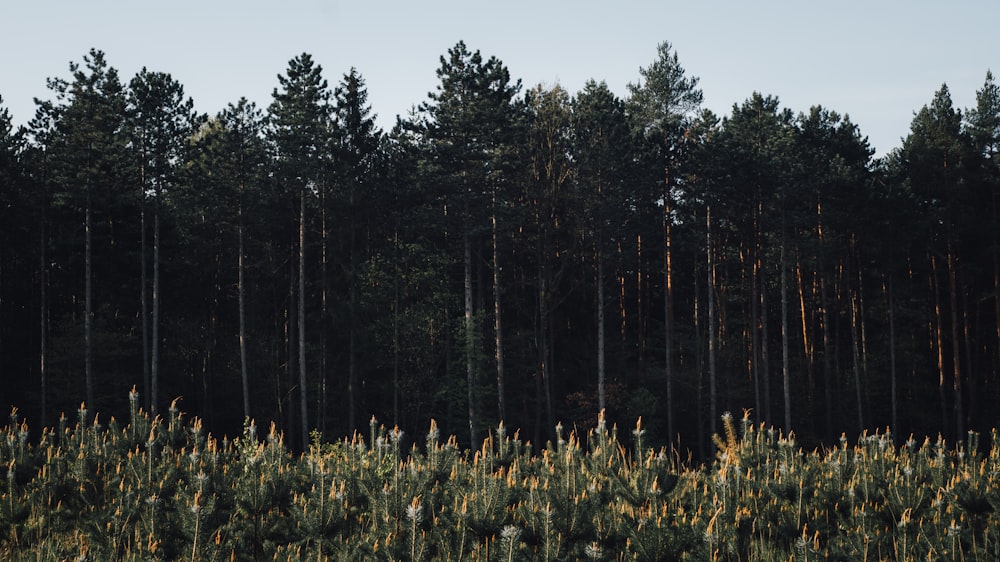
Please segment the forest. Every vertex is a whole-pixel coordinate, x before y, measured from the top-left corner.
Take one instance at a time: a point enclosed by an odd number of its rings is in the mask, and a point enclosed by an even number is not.
[[[435,423],[465,447],[477,447],[499,423],[538,445],[557,438],[557,426],[594,428],[600,412],[627,427],[641,417],[648,439],[708,459],[725,412],[792,433],[802,445],[835,444],[839,437],[887,427],[897,439],[938,435],[961,444],[970,430],[989,434],[1000,408],[1000,90],[988,70],[974,108],[954,108],[947,85],[928,95],[900,146],[878,159],[859,126],[831,107],[785,108],[774,95],[753,92],[724,116],[702,108],[702,90],[666,41],[621,98],[596,79],[574,94],[557,85],[524,86],[500,60],[458,43],[440,58],[439,85],[388,131],[378,129],[362,74],[353,67],[331,87],[320,64],[306,52],[288,61],[266,108],[241,98],[213,116],[201,113],[170,73],[146,70],[125,78],[94,48],[42,91],[31,122],[15,129],[0,97],[0,405],[39,429],[83,409],[92,418],[128,417],[131,395],[154,416],[176,403],[215,434],[239,435],[248,417],[263,427],[273,422],[293,449],[306,450],[313,429],[333,440],[367,430],[371,418],[414,434]]]

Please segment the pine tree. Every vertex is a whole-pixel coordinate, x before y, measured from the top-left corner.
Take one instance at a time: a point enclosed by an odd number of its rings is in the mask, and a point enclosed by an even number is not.
[[[273,101],[268,111],[269,117],[267,134],[276,154],[277,178],[282,188],[298,198],[297,291],[290,290],[290,296],[297,293],[297,344],[300,438],[303,445],[308,437],[309,420],[307,410],[308,385],[306,355],[306,262],[307,200],[320,191],[328,180],[325,174],[331,128],[331,94],[326,81],[322,76],[322,67],[316,64],[309,54],[304,53],[290,61],[286,74],[278,77],[281,88],[273,91]],[[356,396],[357,389],[349,387],[349,395]],[[290,284],[290,289],[296,289],[295,284]]]
[[[56,96],[56,103],[42,102],[39,109],[46,115],[45,121],[51,120],[53,127],[47,148],[51,155],[53,181],[58,187],[58,201],[82,215],[83,231],[84,327],[84,375],[87,404],[90,412],[98,412],[94,375],[94,320],[95,310],[94,285],[94,233],[98,226],[94,213],[108,213],[124,182],[123,163],[125,139],[123,132],[126,100],[123,87],[114,68],[107,65],[103,52],[92,49],[84,59],[83,65],[70,63],[71,82],[61,79],[50,79],[49,86]]]
[[[642,81],[629,84],[628,109],[635,131],[655,149],[657,162],[662,172],[659,199],[662,206],[664,319],[664,371],[667,396],[667,430],[672,439],[674,430],[673,415],[674,356],[673,327],[672,228],[675,220],[673,213],[675,196],[674,189],[682,173],[683,158],[681,150],[689,120],[697,110],[703,99],[702,91],[697,87],[699,78],[687,76],[671,43],[664,41],[658,45],[658,58],[649,67],[641,69]]]
[[[128,95],[129,135],[139,180],[141,247],[141,314],[144,385],[151,412],[156,413],[158,408],[161,335],[160,309],[162,300],[161,277],[161,225],[166,208],[164,201],[178,185],[185,151],[198,119],[193,110],[193,99],[185,98],[183,86],[168,74],[148,71],[144,68],[130,82]],[[150,293],[147,286],[146,239],[146,199],[152,199],[153,229],[152,284]],[[147,336],[147,327],[151,321],[151,329]]]
[[[443,56],[437,74],[441,82],[436,90],[420,108],[427,119],[422,123],[435,169],[445,190],[445,207],[458,216],[462,248],[464,303],[463,331],[470,443],[478,442],[478,421],[476,391],[478,380],[476,358],[478,354],[473,301],[473,258],[481,233],[478,227],[484,221],[485,197],[491,181],[497,181],[489,172],[496,168],[495,155],[505,141],[503,135],[511,119],[511,103],[520,88],[520,82],[512,83],[507,68],[495,57],[485,59],[478,51],[471,53],[461,40]]]
[[[373,230],[380,225],[376,215],[384,206],[376,191],[375,178],[381,132],[375,128],[375,118],[367,101],[368,94],[362,77],[353,67],[334,91],[336,116],[338,124],[334,140],[336,153],[336,186],[332,203],[339,212],[333,215],[341,227],[336,231],[342,244],[347,246],[347,255],[344,259],[348,278],[348,385],[350,389],[361,389],[359,355],[364,330],[360,308],[362,273],[361,256],[371,254]],[[357,430],[359,403],[357,391],[349,395],[348,418],[348,434]],[[326,275],[327,203],[322,203],[323,219],[323,270]],[[324,282],[322,312],[324,330],[327,323],[327,284]],[[325,382],[325,366],[320,374]],[[325,350],[321,362],[326,365]],[[326,346],[326,337],[324,333],[322,343]]]

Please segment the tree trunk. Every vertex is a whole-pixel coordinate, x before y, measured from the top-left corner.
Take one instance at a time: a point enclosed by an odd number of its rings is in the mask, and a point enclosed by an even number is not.
[[[357,228],[353,219],[354,209],[354,197],[352,192],[350,200],[350,206],[352,217],[349,223],[349,255],[350,267],[349,272],[348,319],[348,368],[350,412],[350,432],[356,431],[357,414],[361,403],[361,385],[357,360],[358,304],[359,299],[358,278],[358,259],[356,245]]]
[[[751,332],[750,336],[751,344],[750,356],[751,360],[751,374],[754,390],[755,416],[757,423],[765,422],[762,405],[760,356],[761,352],[760,332],[761,322],[760,297],[758,283],[760,272],[760,260],[757,254],[752,259],[750,283],[751,287],[750,328]]]
[[[605,308],[603,257],[600,235],[597,241],[595,255],[596,262],[597,316],[597,360],[598,382],[598,411],[603,412],[606,408],[606,383],[605,360]],[[668,441],[673,439],[673,429],[668,417]]]
[[[546,244],[544,232],[540,237],[537,250],[538,264],[537,292],[538,304],[538,322],[536,333],[538,358],[537,369],[537,382],[536,391],[540,409],[535,419],[540,421],[540,412],[544,409],[546,422],[545,435],[551,435],[555,425],[553,409],[551,379],[552,370],[550,362],[549,335],[550,324],[549,319],[549,295],[547,262],[545,260],[546,253],[544,249]]]
[[[141,267],[140,292],[141,338],[143,369],[143,397],[147,410],[152,410],[152,383],[150,365],[149,328],[149,290],[147,268],[147,252],[146,199],[145,157],[143,153],[142,158],[143,164],[140,171],[141,180],[140,209],[140,263]]]
[[[672,440],[674,436],[673,375],[672,324],[672,302],[673,298],[672,283],[672,247],[671,232],[672,218],[669,169],[665,169],[664,204],[663,210],[664,254],[663,282],[664,288],[664,369],[665,378],[667,430],[668,440]]]
[[[317,423],[322,435],[328,435],[328,347],[329,281],[328,268],[329,264],[328,247],[329,231],[327,205],[327,187],[325,183],[320,191],[321,235],[321,301],[320,320],[319,381],[320,387],[317,399]]]
[[[245,252],[244,231],[243,198],[244,186],[241,181],[238,210],[238,296],[239,334],[240,360],[240,366],[242,390],[244,418],[248,419],[251,415],[247,351],[246,316],[245,296],[246,292],[245,281]]]
[[[476,422],[475,395],[475,357],[473,306],[472,268],[472,250],[468,224],[463,234],[464,258],[464,303],[465,307],[464,324],[467,386],[468,412],[468,423],[470,434],[470,448],[476,448]]]
[[[48,204],[47,197],[43,204],[40,226],[39,279],[39,360],[41,421],[42,427],[46,425],[48,404],[47,399],[48,390],[47,341],[48,312],[47,303],[47,246],[46,229],[47,225],[46,210]]]
[[[642,235],[637,233],[636,240],[636,317],[637,357],[636,361],[637,369],[637,380],[639,384],[643,384],[645,366],[646,328],[646,307],[644,295],[645,288],[643,282],[644,271]]]
[[[949,239],[946,261],[949,281],[949,296],[951,312],[951,329],[953,360],[953,390],[956,443],[961,443],[964,438],[964,420],[963,397],[961,370],[961,341],[959,336],[958,287],[956,258],[952,244]]]
[[[995,183],[992,190],[992,216],[993,232],[992,249],[994,296],[994,308],[996,359],[994,366],[993,374],[994,384],[1000,384],[1000,212],[998,212],[998,197],[997,193],[998,185],[999,184]]]
[[[785,225],[782,223],[779,264],[780,269],[781,329],[782,355],[782,374],[785,411],[784,422],[785,432],[792,432],[791,411],[789,349],[788,304],[787,283],[786,238]]]
[[[823,351],[823,371],[825,406],[825,427],[828,441],[832,442],[834,438],[833,419],[833,392],[831,359],[832,355],[830,333],[832,324],[829,311],[830,305],[828,295],[824,263],[824,232],[822,224],[822,207],[821,202],[817,201],[817,232],[819,247],[817,261],[817,273],[819,279]]]
[[[894,294],[892,276],[889,274],[886,287],[888,306],[889,336],[890,370],[891,412],[891,426],[897,436],[900,429],[898,421],[897,392],[896,346],[895,341]]]
[[[939,378],[939,385],[938,385],[942,417],[942,434],[948,434],[948,410],[945,383],[946,378],[945,371],[943,349],[943,316],[941,308],[940,287],[937,271],[937,263],[936,256],[931,255],[932,274],[930,280],[934,301],[934,327],[931,339],[931,345],[936,351],[936,355]]]
[[[297,363],[298,355],[296,349],[297,341],[297,273],[298,269],[296,256],[297,252],[293,242],[288,248],[289,254],[288,265],[289,269],[288,286],[288,300],[285,308],[286,320],[285,324],[286,382],[286,388],[281,390],[279,398],[279,411],[284,412],[285,427],[289,428],[290,438],[295,437],[292,433],[297,421],[295,417],[296,404],[294,393],[297,387],[296,381],[298,373]]]
[[[399,265],[400,261],[398,230],[393,234],[394,266],[393,286],[392,321],[393,385],[393,422],[395,427],[400,423],[399,412],[400,354],[399,324],[400,320],[400,281],[401,273]]]
[[[157,184],[154,214],[153,267],[152,304],[151,345],[151,362],[150,366],[151,380],[151,413],[156,415],[158,406],[158,395],[159,385],[158,381],[159,369],[159,325],[160,291],[160,236],[161,190]]]
[[[305,231],[306,191],[303,187],[300,197],[298,280],[298,356],[301,429],[301,442],[303,449],[308,443],[307,386],[306,359],[305,298]]]
[[[774,423],[773,411],[771,397],[771,379],[769,341],[769,331],[767,289],[765,269],[762,262],[759,267],[759,290],[760,302],[761,346],[760,350],[761,354],[762,388],[764,413],[764,418],[769,425]]]
[[[709,387],[710,411],[710,434],[714,436],[717,432],[717,384],[716,361],[716,339],[717,325],[715,295],[716,287],[714,253],[711,224],[711,207],[706,210],[706,225],[707,229],[706,240],[707,279],[708,350]]]
[[[695,337],[695,348],[697,372],[696,397],[695,405],[698,449],[700,458],[706,458],[706,447],[703,399],[703,392],[705,373],[705,363],[702,333],[700,283],[703,278],[699,277],[702,273],[697,266],[693,267],[694,279],[693,287],[694,291],[693,316],[693,325]]]
[[[498,417],[501,422],[505,420],[506,416],[505,391],[504,386],[505,379],[504,366],[504,352],[502,335],[501,298],[501,269],[499,264],[497,216],[495,210],[491,217],[492,229],[492,245],[493,261],[494,307],[495,351]],[[494,208],[496,205],[496,194],[494,190],[493,197]]]
[[[858,291],[854,290],[849,290],[849,296],[851,300],[851,312],[850,316],[851,322],[852,366],[855,382],[858,428],[859,433],[864,431],[863,398],[860,352],[859,324],[860,320],[858,296]]]
[[[806,366],[808,386],[808,396],[807,407],[809,412],[814,412],[815,380],[813,345],[809,338],[808,329],[808,318],[805,300],[802,269],[798,249],[796,247],[796,260],[795,264],[797,288],[799,301],[803,351],[806,361]],[[808,418],[811,429],[815,432],[816,427],[816,422],[815,417],[810,415]]]
[[[92,334],[93,313],[92,306],[92,216],[90,187],[88,184],[86,194],[85,217],[85,315],[84,319],[85,359],[85,381],[87,406],[93,412],[97,412],[93,381],[93,357]]]

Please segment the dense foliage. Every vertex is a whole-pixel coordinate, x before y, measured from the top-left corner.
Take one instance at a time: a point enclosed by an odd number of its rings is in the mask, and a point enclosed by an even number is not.
[[[643,418],[651,437],[708,458],[721,412],[750,410],[753,423],[793,430],[803,444],[835,444],[838,435],[889,426],[896,435],[938,435],[964,441],[967,430],[991,431],[1000,402],[1000,91],[988,72],[975,109],[955,109],[945,85],[917,112],[902,145],[877,159],[858,125],[829,108],[785,109],[776,97],[755,92],[722,117],[701,109],[702,91],[667,42],[622,99],[596,80],[575,94],[558,85],[522,87],[503,63],[459,43],[440,58],[439,87],[387,132],[377,128],[361,73],[351,68],[333,87],[308,53],[291,60],[265,109],[243,98],[213,116],[200,114],[174,77],[145,69],[126,82],[96,49],[50,85],[29,125],[16,129],[0,106],[0,405],[16,406],[35,427],[52,424],[84,400],[88,412],[125,417],[127,388],[138,387],[145,411],[159,415],[176,396],[214,432],[238,434],[246,417],[277,425],[294,451],[306,451],[313,428],[327,435],[352,435],[372,415],[413,432],[434,418],[466,448],[480,442],[500,421],[539,444],[553,438],[557,422],[589,428],[603,409],[614,419]]]
[[[15,413],[0,437],[0,462],[7,482],[0,492],[0,554],[6,560],[552,560],[703,560],[707,561],[908,560],[993,560],[1000,555],[1000,446],[980,451],[976,433],[956,448],[941,440],[895,445],[888,434],[864,435],[852,446],[844,438],[833,448],[806,452],[788,435],[725,415],[714,462],[691,468],[646,445],[645,430],[637,423],[628,450],[602,416],[586,436],[556,428],[557,440],[537,450],[499,425],[476,451],[461,450],[454,437],[444,440],[433,421],[425,438],[408,448],[402,431],[371,424],[369,437],[324,444],[316,434],[304,454],[292,455],[275,429],[263,437],[249,420],[238,439],[218,439],[171,406],[165,419],[140,411],[136,393],[131,394],[132,419],[123,427],[112,419],[105,426],[81,409],[75,426],[65,419],[33,441]]]

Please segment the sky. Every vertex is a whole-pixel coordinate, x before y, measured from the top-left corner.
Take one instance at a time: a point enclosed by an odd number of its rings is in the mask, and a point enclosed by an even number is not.
[[[332,89],[353,66],[364,78],[378,125],[387,130],[437,88],[440,58],[461,39],[470,50],[499,58],[525,87],[560,85],[574,95],[591,79],[605,82],[618,97],[628,97],[628,84],[641,81],[640,70],[656,60],[658,43],[669,41],[688,75],[698,77],[705,107],[724,117],[755,92],[778,97],[782,106],[800,114],[816,104],[850,117],[880,156],[901,145],[914,115],[946,83],[956,109],[972,108],[989,69],[1000,73],[1000,3],[995,0],[841,0],[834,2],[799,0],[720,1],[472,0],[6,0],[0,17],[0,94],[16,125],[26,124],[35,112],[34,98],[53,99],[46,78],[70,78],[69,62],[81,62],[91,48],[100,49],[125,83],[142,68],[169,73],[182,84],[200,112],[214,114],[244,96],[264,109],[292,57],[308,52],[321,67]]]

